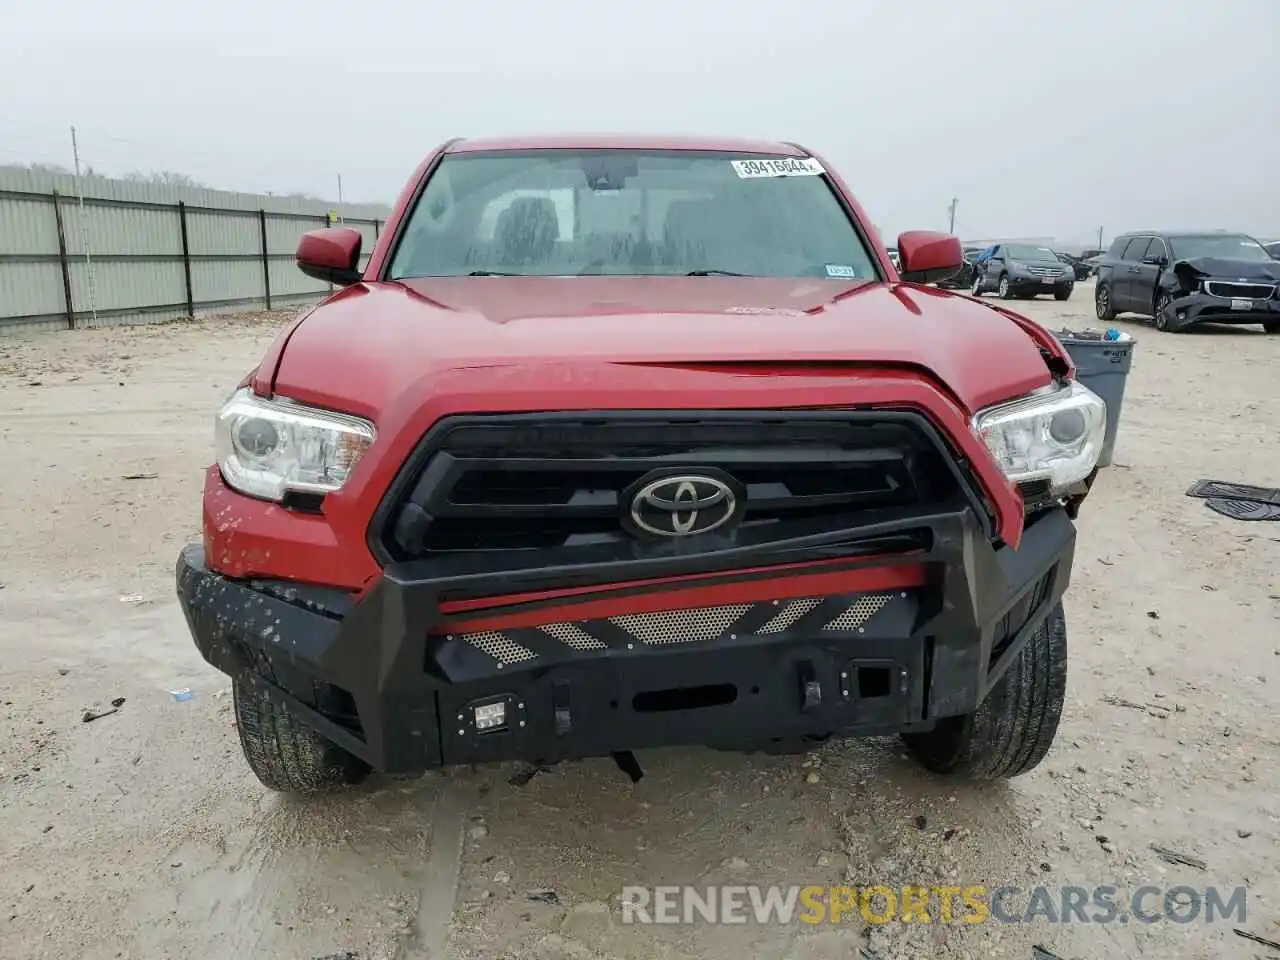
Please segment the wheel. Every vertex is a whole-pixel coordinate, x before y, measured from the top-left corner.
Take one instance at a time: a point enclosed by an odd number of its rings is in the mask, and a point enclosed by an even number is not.
[[[1171,304],[1171,296],[1166,292],[1161,291],[1157,297],[1153,309],[1153,317],[1156,328],[1161,331],[1168,331],[1168,315]]]
[[[972,296],[978,297],[982,295],[982,276],[976,273],[975,272],[970,289],[970,292]]]
[[[1054,295],[1055,300],[1060,301],[1065,301],[1069,299],[1072,293],[1072,287],[1067,287],[1069,288],[1055,290]]]
[[[363,761],[334,744],[289,714],[265,692],[248,680],[233,680],[233,697],[238,730],[244,755],[252,771],[263,784],[272,790],[300,795],[312,795],[359,783],[368,776],[370,769]]]
[[[1061,602],[1027,640],[1020,653],[974,713],[942,720],[931,732],[903,735],[906,747],[919,763],[935,773],[970,780],[993,780],[1013,777],[1030,771],[1042,761],[1056,736],[1064,700],[1067,670],[1067,630]]]
[[[1263,321],[1262,325],[1265,332],[1269,334],[1280,334],[1280,319],[1274,320]]]
[[[999,279],[998,286],[998,296],[1002,299],[1012,299],[1012,294],[1009,280],[1006,275],[1002,275]]]
[[[1100,283],[1095,290],[1095,303],[1096,315],[1099,320],[1105,322],[1113,320],[1116,316],[1110,296],[1109,287]]]

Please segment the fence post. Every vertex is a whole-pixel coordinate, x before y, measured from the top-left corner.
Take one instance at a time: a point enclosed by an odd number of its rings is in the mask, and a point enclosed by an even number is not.
[[[194,303],[191,271],[189,241],[185,201],[178,201],[177,205],[180,221],[183,266],[184,270],[187,311],[189,317],[194,320]]]
[[[264,297],[266,311],[272,311],[272,305],[269,262],[268,239],[265,209],[259,208],[259,218],[261,241],[261,252],[263,272]]]
[[[59,200],[58,190],[52,189],[52,196],[55,218],[59,257],[64,293],[65,305],[68,329],[73,331],[76,327],[74,306],[64,225]]]
[[[380,223],[378,219],[374,219],[373,223],[374,229],[375,243],[379,238],[379,227]]]
[[[324,217],[324,225],[325,229],[329,229],[332,226],[330,216],[326,213]],[[333,295],[334,287],[331,281],[328,285],[328,295]]]

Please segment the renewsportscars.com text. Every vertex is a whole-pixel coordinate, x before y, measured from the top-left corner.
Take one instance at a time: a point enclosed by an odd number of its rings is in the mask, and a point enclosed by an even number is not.
[[[1113,886],[1034,887],[938,886],[812,886],[624,887],[621,898],[622,923],[649,924],[789,924],[795,922],[814,924],[862,921],[871,924],[902,923],[1076,923],[1089,924],[1173,922],[1183,924],[1246,921],[1246,889],[1240,886],[1233,889],[1141,886],[1128,894]]]

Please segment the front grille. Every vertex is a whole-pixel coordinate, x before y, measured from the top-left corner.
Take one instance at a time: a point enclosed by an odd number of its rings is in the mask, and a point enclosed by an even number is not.
[[[1275,295],[1277,289],[1276,285],[1219,281],[1210,280],[1204,282],[1204,291],[1214,297],[1262,300],[1269,299]]]
[[[667,610],[595,620],[553,623],[530,628],[460,634],[455,639],[489,656],[500,668],[540,658],[521,641],[534,629],[573,651],[586,652],[612,648],[639,649],[677,645],[707,644],[725,640],[740,641],[755,635],[775,636],[791,632],[839,639],[841,634],[864,634],[874,617],[889,604],[896,594],[874,593],[853,597],[817,598]],[[546,655],[560,658],[566,651],[551,650]]]
[[[1054,266],[1044,266],[1032,265],[1027,268],[1031,274],[1040,277],[1058,277],[1063,275],[1062,269]]]
[[[723,476],[742,500],[731,524],[688,539],[705,544],[759,543],[856,526],[875,519],[877,511],[954,504],[961,493],[961,476],[933,429],[914,413],[823,412],[691,415],[625,414],[593,415],[526,415],[453,418],[431,432],[392,488],[371,534],[391,561],[474,554],[494,557],[504,552],[558,549],[594,558],[611,545],[627,559],[662,555],[676,545],[671,538],[644,538],[625,523],[641,479],[666,471]]]

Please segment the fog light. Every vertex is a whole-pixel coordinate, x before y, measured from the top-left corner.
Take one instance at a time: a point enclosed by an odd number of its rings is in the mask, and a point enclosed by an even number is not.
[[[499,701],[480,705],[473,707],[474,726],[477,732],[487,732],[503,728],[506,724],[506,701]]]

